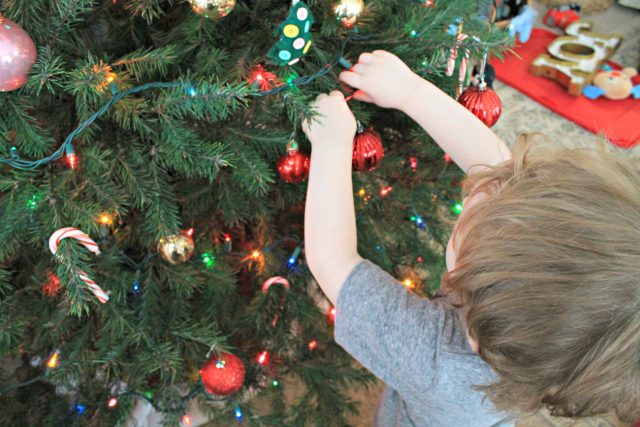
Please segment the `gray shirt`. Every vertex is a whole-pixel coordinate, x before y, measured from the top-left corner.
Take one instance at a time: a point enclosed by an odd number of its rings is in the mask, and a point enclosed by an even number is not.
[[[480,391],[475,390],[473,386],[489,383],[497,377],[490,367],[469,347],[463,327],[455,310],[442,298],[427,299],[417,296],[376,265],[364,260],[353,269],[340,291],[336,308],[335,339],[343,348],[387,385],[376,414],[376,425],[382,427],[468,427],[513,426],[513,422],[507,414],[497,412]]]

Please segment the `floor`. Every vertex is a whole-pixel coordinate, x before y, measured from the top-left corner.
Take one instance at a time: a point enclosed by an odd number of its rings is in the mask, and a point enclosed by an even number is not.
[[[594,142],[598,137],[575,124],[557,115],[516,90],[499,82],[495,82],[494,87],[503,103],[503,114],[493,129],[504,140],[511,145],[520,133],[542,131],[560,144],[573,145],[577,143],[587,145]],[[621,33],[625,38],[620,48],[611,59],[624,66],[640,67],[640,11],[620,6],[615,2],[608,10],[592,15],[582,15],[585,19],[593,22],[595,31],[607,33],[612,32]],[[601,417],[578,420],[557,420],[545,413],[540,413],[517,422],[519,427],[610,427],[623,425],[614,417]],[[382,386],[379,384],[367,390],[354,391],[353,397],[361,402],[361,414],[351,419],[353,427],[369,427],[374,425],[374,416],[376,405],[379,399]],[[534,0],[533,6],[539,12],[537,26],[546,28],[540,21],[547,8]],[[634,149],[625,151],[635,157],[640,156],[640,145]]]

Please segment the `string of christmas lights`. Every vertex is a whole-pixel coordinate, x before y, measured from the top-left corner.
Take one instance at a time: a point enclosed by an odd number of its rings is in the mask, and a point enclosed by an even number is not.
[[[112,98],[97,111],[86,120],[79,124],[65,139],[61,146],[50,156],[37,160],[27,160],[20,157],[16,147],[10,148],[10,158],[0,157],[0,164],[4,164],[19,170],[32,171],[60,158],[65,155],[71,168],[75,169],[78,163],[78,159],[72,144],[73,140],[86,128],[106,113],[119,101],[127,96],[153,89],[167,89],[182,87],[185,93],[191,97],[197,97],[197,91],[190,82],[177,81],[173,82],[151,82],[120,92],[112,78],[109,86],[113,94]],[[334,61],[326,65],[311,75],[289,79],[286,83],[265,91],[256,90],[248,93],[248,96],[263,97],[278,94],[296,87],[307,85],[316,79],[330,73],[338,64],[349,69],[352,65],[343,56],[347,46],[352,40],[366,40],[368,36],[354,34],[347,37],[342,43],[339,53]]]

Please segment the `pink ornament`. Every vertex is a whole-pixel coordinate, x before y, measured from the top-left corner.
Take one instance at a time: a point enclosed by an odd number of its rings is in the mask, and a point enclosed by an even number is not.
[[[36,46],[26,31],[25,31],[17,24],[5,18],[0,17],[0,92],[7,91],[12,91],[21,87],[26,83],[28,74],[36,60]]]

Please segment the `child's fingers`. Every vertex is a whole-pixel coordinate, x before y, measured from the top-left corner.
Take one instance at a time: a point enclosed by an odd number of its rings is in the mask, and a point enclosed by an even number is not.
[[[370,64],[374,62],[375,58],[375,57],[372,53],[368,52],[365,52],[360,55],[358,62],[362,64]]]
[[[376,50],[371,53],[374,55],[380,57],[385,57],[394,56],[394,55],[387,51],[381,50]]]
[[[372,103],[374,102],[373,98],[372,98],[362,90],[358,90],[353,94],[353,98],[360,101]]]
[[[368,65],[367,64],[357,63],[352,69],[353,72],[363,75],[366,71],[368,69]]]
[[[349,71],[345,71],[340,74],[340,80],[341,80],[350,86],[356,88],[360,88],[362,85],[363,81],[363,77],[360,75],[354,72]]]

